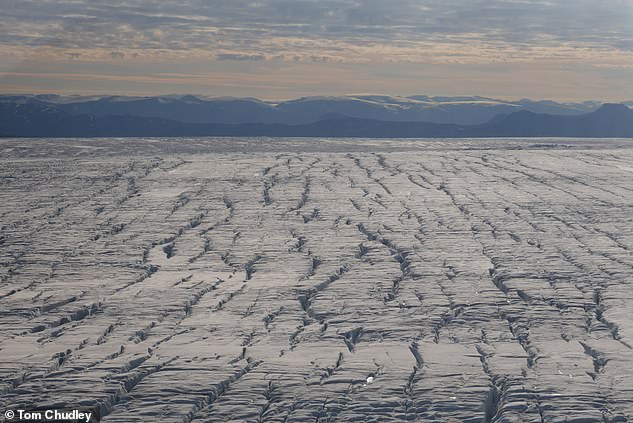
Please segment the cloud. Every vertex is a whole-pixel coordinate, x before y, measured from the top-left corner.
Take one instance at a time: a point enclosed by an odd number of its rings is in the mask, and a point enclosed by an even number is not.
[[[92,89],[128,91],[142,86],[151,92],[161,89],[185,92],[188,86],[195,92],[221,86],[231,90],[249,89],[268,97],[287,96],[336,90],[370,91],[375,86],[398,92],[404,94],[437,88],[436,95],[453,88],[469,94],[481,86],[493,91],[496,83],[503,80],[505,91],[519,91],[547,85],[548,92],[580,91],[594,94],[599,88],[612,93],[622,92],[633,76],[633,0],[350,0],[186,0],[175,2],[153,0],[0,0],[0,75],[5,74],[4,86],[28,88],[28,83],[41,90],[49,89],[57,79],[61,88],[78,87],[79,79]],[[176,74],[186,74],[194,65],[203,76],[192,80],[164,76],[165,68]],[[286,69],[302,71],[311,78],[292,79]],[[554,90],[548,82],[534,80],[545,77],[558,82],[565,90]],[[490,79],[468,77],[475,68]],[[377,70],[362,81],[356,75]],[[393,71],[403,68],[411,70],[405,76]],[[46,78],[48,68],[54,64],[58,68]],[[592,75],[595,81],[593,92],[589,90]],[[302,84],[302,93],[290,84]],[[546,73],[536,72],[540,68],[548,68]],[[220,83],[212,75],[222,75]],[[134,66],[134,77],[127,75]],[[82,76],[61,77],[65,74]]]
[[[229,53],[220,53],[215,56],[218,60],[248,61],[257,61],[264,60],[265,56],[258,54],[251,54]]]
[[[0,0],[3,11],[0,21],[0,43],[23,49],[50,47],[62,49],[115,51],[119,53],[135,50],[147,54],[169,51],[213,54],[217,49],[230,51],[216,55],[219,60],[259,60],[270,57],[326,58],[336,60],[363,61],[358,53],[372,46],[390,46],[383,50],[387,62],[404,58],[416,61],[415,54],[400,55],[399,50],[425,48],[430,44],[447,45],[458,54],[474,47],[483,54],[482,61],[493,59],[499,46],[512,53],[508,58],[529,57],[533,48],[556,50],[562,44],[583,49],[633,51],[633,2],[629,0],[561,0],[557,1],[491,0],[341,0],[210,0],[190,0],[171,2],[151,0],[107,1],[85,0]],[[418,60],[427,60],[422,53]]]

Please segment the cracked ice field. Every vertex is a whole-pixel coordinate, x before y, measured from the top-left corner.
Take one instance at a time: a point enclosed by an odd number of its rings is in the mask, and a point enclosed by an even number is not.
[[[0,373],[3,409],[79,408],[95,412],[103,422],[346,421],[500,422],[567,421],[625,422],[633,418],[633,142],[629,140],[404,140],[128,139],[20,140],[0,140],[0,218]]]

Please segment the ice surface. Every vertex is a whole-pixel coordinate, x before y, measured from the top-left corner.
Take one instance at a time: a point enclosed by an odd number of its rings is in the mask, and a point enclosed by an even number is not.
[[[88,140],[0,140],[0,217],[0,348],[1,408],[82,407],[107,422],[344,421],[505,422],[623,422],[633,419],[633,142],[625,140],[364,140],[168,139]]]

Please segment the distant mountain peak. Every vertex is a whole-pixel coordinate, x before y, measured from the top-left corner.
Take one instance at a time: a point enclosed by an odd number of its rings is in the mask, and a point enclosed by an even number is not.
[[[198,102],[199,100],[199,98],[193,95],[185,95],[181,97],[181,100],[185,101],[189,101]]]
[[[605,103],[596,110],[596,112],[600,112],[619,113],[623,112],[628,113],[632,112],[633,110],[624,104],[620,103]]]
[[[152,98],[148,107],[147,101],[135,102],[116,102],[117,107],[106,111],[129,110],[133,113],[105,114],[98,108],[93,109],[96,113],[82,113],[85,109],[74,109],[78,104],[57,104],[45,102],[22,102],[19,98],[14,101],[0,101],[0,137],[74,137],[135,136],[250,136],[353,137],[389,138],[523,137],[620,137],[633,138],[633,110],[621,104],[608,104],[589,113],[572,115],[550,114],[524,110],[507,115],[501,115],[485,124],[461,125],[423,121],[398,121],[347,115],[340,111],[353,109],[333,109],[331,103],[327,103],[320,118],[307,123],[294,124],[282,123],[241,123],[237,121],[217,123],[189,123],[151,115],[156,111],[155,105],[161,106],[159,110],[191,114],[198,109],[185,107],[184,103],[161,103],[159,98]],[[261,113],[261,108],[244,109],[240,107],[238,111],[251,117],[253,113]],[[213,113],[222,113],[222,108],[208,109]],[[147,116],[138,116],[139,111],[144,108]],[[230,109],[228,117],[235,116]]]
[[[566,103],[527,100],[509,101],[477,96],[442,97],[421,95],[408,97],[373,94],[358,94],[343,96],[315,96],[275,102],[246,97],[212,97],[203,95],[123,96],[116,95],[104,96],[67,96],[51,94],[35,95],[0,95],[0,103],[8,113],[15,114],[18,107],[23,115],[28,105],[71,117],[90,116],[94,119],[123,116],[145,119],[160,119],[187,125],[192,124],[202,125],[209,124],[226,125],[261,124],[304,125],[330,120],[370,120],[384,122],[423,122],[437,124],[472,125],[500,124],[501,120],[522,121],[533,121],[549,116],[570,118],[595,113],[594,119],[601,119],[600,127],[615,127],[618,122],[631,120],[631,110],[622,104],[604,104],[598,102]],[[36,120],[32,117],[33,126],[37,124]]]

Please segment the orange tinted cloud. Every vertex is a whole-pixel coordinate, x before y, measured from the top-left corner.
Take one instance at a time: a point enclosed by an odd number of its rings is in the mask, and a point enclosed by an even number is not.
[[[0,89],[27,90],[30,83],[34,90],[71,89],[86,91],[88,82],[101,89],[121,91],[133,89],[151,94],[160,91],[179,92],[183,90],[220,91],[227,87],[241,91],[249,87],[253,96],[270,95],[276,86],[278,95],[340,90],[348,91],[366,90],[361,84],[389,90],[437,91],[441,85],[424,84],[437,69],[454,80],[448,88],[470,94],[508,79],[508,86],[532,87],[549,85],[549,80],[560,80],[562,89],[554,89],[557,96],[589,97],[599,87],[609,96],[630,80],[633,67],[633,2],[620,0],[591,1],[587,0],[534,1],[504,0],[393,0],[389,2],[374,0],[270,0],[250,1],[188,0],[173,3],[150,0],[131,0],[122,4],[77,0],[37,1],[33,0],[6,1],[0,22]],[[309,73],[310,78],[288,72],[292,70]],[[569,87],[568,80],[582,81],[582,85]],[[195,68],[196,72],[182,72],[186,66]],[[480,74],[476,81],[466,76]],[[526,89],[525,96],[536,95]]]

